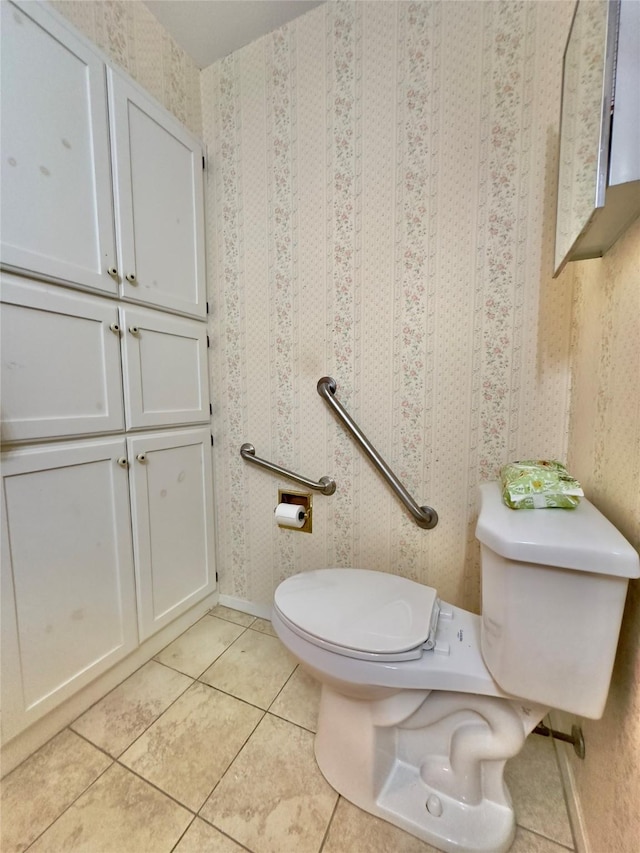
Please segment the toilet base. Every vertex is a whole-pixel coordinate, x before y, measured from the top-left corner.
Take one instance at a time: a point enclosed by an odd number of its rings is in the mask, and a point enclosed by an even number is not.
[[[317,764],[331,786],[356,806],[395,825],[447,853],[507,853],[514,839],[516,823],[511,800],[503,778],[505,761],[520,751],[526,737],[548,710],[539,706],[523,708],[514,700],[437,691],[403,691],[381,700],[370,701],[348,697],[323,684],[315,748]]]
[[[384,789],[376,800],[376,815],[441,849],[450,852],[490,851],[494,853],[506,853],[512,844],[515,834],[515,815],[511,807],[484,800],[477,805],[467,805],[426,785],[415,767],[396,761]],[[436,810],[436,815],[430,812],[429,806]]]

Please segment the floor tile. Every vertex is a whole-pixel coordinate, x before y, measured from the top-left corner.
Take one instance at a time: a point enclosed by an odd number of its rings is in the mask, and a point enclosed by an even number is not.
[[[254,622],[250,625],[252,630],[256,630],[274,637],[278,637],[270,621],[265,619],[256,618]]]
[[[333,811],[337,795],[324,779],[317,767],[313,753],[313,735],[297,726],[267,714],[201,810],[202,816],[255,853],[317,853]]]
[[[0,784],[2,816],[0,848],[4,853],[16,853],[25,849],[32,842],[112,763],[110,758],[70,730],[65,729],[31,756],[6,777]]]
[[[70,727],[117,758],[193,681],[188,677],[153,661],[149,662],[112,691],[73,723]]]
[[[568,848],[527,830],[518,827],[515,840],[508,853],[567,853]]]
[[[215,616],[245,627],[250,626],[255,621],[255,617],[245,613],[227,607],[222,605],[216,605],[210,612],[211,615]]]
[[[258,723],[263,715],[260,710],[200,683],[194,683],[120,758],[124,764],[194,811],[199,809]]]
[[[29,853],[132,853],[169,853],[193,818],[189,812],[118,764],[113,764],[30,848]]]
[[[313,732],[317,731],[317,720],[320,697],[320,683],[306,673],[302,667],[298,666],[281,691],[269,709],[271,713],[303,727]]]
[[[255,631],[245,631],[234,644],[227,649],[201,677],[201,680],[221,690],[264,709],[268,708],[295,668],[297,664],[278,639]]]
[[[172,853],[244,853],[245,849],[200,818],[196,818]]]
[[[323,853],[396,853],[440,853],[435,848],[395,826],[358,808],[341,797],[338,803],[323,849]]]
[[[506,764],[505,779],[512,796],[518,825],[548,838],[560,844],[571,847],[573,843],[554,747],[551,739],[532,734],[526,740],[523,750]]]
[[[219,618],[206,615],[169,645],[155,656],[156,660],[196,679],[206,669],[235,641],[245,629],[241,626]]]

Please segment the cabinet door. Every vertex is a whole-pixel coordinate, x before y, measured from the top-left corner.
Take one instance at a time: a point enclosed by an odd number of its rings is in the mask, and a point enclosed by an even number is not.
[[[8,739],[60,703],[137,646],[135,592],[130,525],[127,470],[116,462],[125,454],[125,440],[112,439],[13,451],[3,455],[2,500],[2,688],[4,737]]]
[[[50,279],[60,279],[115,294],[118,286],[107,270],[115,264],[115,246],[109,157],[105,70],[102,61],[80,40],[59,24],[41,3],[15,4],[3,1],[1,66],[2,78],[1,124],[2,235],[1,260],[4,267],[17,268]]]
[[[138,587],[138,610],[140,638],[146,639],[214,590],[215,582],[210,434],[208,430],[198,429],[141,435],[127,439],[130,463],[135,558]]]
[[[107,301],[49,285],[39,284],[5,274],[1,279],[3,305],[0,309],[1,335],[2,441],[7,442],[123,430],[124,426],[118,316],[117,306]]]
[[[115,164],[117,230],[122,272],[122,297],[182,313],[204,318],[206,311],[202,146],[183,126],[126,80],[111,69],[108,73],[113,160]]]
[[[142,309],[120,308],[122,330],[127,428],[135,428],[208,422],[210,417],[207,370],[207,337],[205,323]]]

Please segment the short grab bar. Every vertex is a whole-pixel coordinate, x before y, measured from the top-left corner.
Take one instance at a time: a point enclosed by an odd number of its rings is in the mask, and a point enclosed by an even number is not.
[[[323,377],[318,381],[317,388],[318,393],[330,406],[359,443],[366,454],[389,484],[393,490],[413,516],[419,527],[426,529],[432,529],[437,525],[438,515],[433,508],[426,506],[419,506],[357,425],[339,402],[334,397],[337,387],[335,380],[330,377]]]
[[[332,495],[336,489],[336,485],[335,481],[328,477],[323,477],[317,482],[283,468],[268,461],[255,456],[255,447],[249,443],[244,443],[240,449],[240,454],[244,460],[254,463],[271,471],[321,493],[327,495]]]

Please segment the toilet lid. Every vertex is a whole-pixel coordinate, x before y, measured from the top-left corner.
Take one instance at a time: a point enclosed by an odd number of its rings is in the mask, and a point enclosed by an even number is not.
[[[432,624],[432,614],[437,597],[436,590],[404,578],[385,573],[359,569],[322,569],[295,575],[280,584],[275,593],[275,607],[290,625],[298,628],[313,642],[314,638],[322,644],[353,651],[378,655],[393,655],[413,649],[427,642]]]

